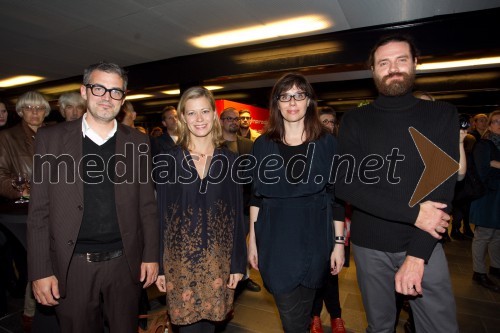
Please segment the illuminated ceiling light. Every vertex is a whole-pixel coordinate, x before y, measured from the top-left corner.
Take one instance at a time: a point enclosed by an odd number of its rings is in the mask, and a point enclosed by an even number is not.
[[[332,41],[315,43],[303,45],[299,45],[291,47],[281,47],[270,50],[253,52],[240,55],[234,57],[235,61],[241,64],[276,60],[291,57],[297,57],[332,53],[337,52],[342,50],[342,47],[340,43]]]
[[[205,88],[212,91],[213,90],[218,90],[223,88],[222,86],[218,86],[212,85],[214,86],[204,86]]]
[[[20,76],[17,76],[6,79],[0,81],[0,87],[2,88],[11,87],[15,86],[22,85],[38,81],[39,81],[45,78],[42,77],[29,75],[24,75]]]
[[[430,63],[417,65],[417,70],[424,70],[441,69],[452,68],[463,67],[476,66],[496,64],[500,64],[500,57],[489,57],[485,58],[469,59],[463,60],[443,62]]]
[[[79,83],[70,83],[72,84],[68,84],[51,87],[40,89],[38,90],[42,93],[50,95],[51,94],[58,94],[66,92],[75,91],[79,91],[81,84]]]
[[[163,94],[172,95],[180,95],[180,89],[175,89],[171,90],[161,91]],[[204,86],[206,89],[211,90],[218,90],[223,88],[223,86],[217,86],[213,85],[215,86]]]
[[[201,48],[211,48],[220,46],[237,44],[254,41],[305,33],[306,32],[317,31],[331,27],[332,23],[326,17],[319,15],[310,15],[291,19],[283,20],[255,26],[206,35],[190,39],[189,42],[195,46]]]
[[[143,104],[147,106],[151,106],[164,105],[174,104],[178,103],[178,100],[171,99],[169,100],[162,100],[158,101],[144,102]]]
[[[134,95],[128,95],[126,96],[126,100],[133,100],[144,99],[154,97],[154,95],[148,94],[136,94]]]
[[[180,93],[180,89],[175,89],[171,90],[161,91],[163,94],[172,95],[179,95]]]

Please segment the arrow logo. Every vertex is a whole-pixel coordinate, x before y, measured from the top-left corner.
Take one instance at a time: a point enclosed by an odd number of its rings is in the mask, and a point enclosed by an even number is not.
[[[459,168],[459,163],[452,158],[446,153],[432,142],[415,128],[411,127],[410,126],[409,131],[418,150],[425,167],[423,172],[412,196],[409,202],[409,206],[412,207],[419,202],[435,189],[457,172]]]

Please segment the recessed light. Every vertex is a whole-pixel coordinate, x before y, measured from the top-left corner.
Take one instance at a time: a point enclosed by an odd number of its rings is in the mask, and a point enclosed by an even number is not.
[[[4,88],[9,87],[17,86],[26,84],[42,80],[44,79],[43,77],[28,75],[20,75],[22,76],[17,76],[6,79],[0,81],[0,87]]]

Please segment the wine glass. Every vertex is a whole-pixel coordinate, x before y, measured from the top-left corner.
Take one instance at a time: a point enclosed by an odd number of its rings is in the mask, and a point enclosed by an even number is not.
[[[28,186],[28,179],[26,174],[24,173],[19,173],[13,177],[12,182],[12,186],[17,190],[20,192],[20,198],[14,203],[25,203],[30,201],[26,200],[23,196],[23,192]]]

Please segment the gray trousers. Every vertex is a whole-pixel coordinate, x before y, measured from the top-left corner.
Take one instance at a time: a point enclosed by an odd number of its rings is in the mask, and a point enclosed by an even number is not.
[[[358,284],[362,294],[363,303],[367,317],[368,325],[366,332],[373,333],[393,333],[396,313],[395,275],[406,256],[406,252],[394,253],[383,252],[353,245],[354,257],[356,265]],[[459,331],[456,316],[456,307],[451,285],[447,263],[442,246],[438,242],[428,262],[425,266],[422,284],[423,293],[421,297],[410,300],[411,307],[414,317],[416,332],[421,333],[427,332],[432,333],[441,332],[454,333]]]
[[[474,233],[474,238],[472,244],[472,248],[473,268],[474,272],[485,274],[486,272],[487,274],[486,253],[489,252],[490,266],[497,268],[500,268],[500,229],[486,228],[487,227],[476,226]]]

